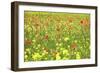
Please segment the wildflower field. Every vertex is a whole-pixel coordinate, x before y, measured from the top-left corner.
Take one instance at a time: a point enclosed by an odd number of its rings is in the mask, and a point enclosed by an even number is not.
[[[82,59],[86,59],[90,58],[90,14],[77,13],[73,13],[55,12],[39,12],[25,11],[24,14],[24,60],[25,62],[32,61],[39,61],[56,60],[73,60]]]

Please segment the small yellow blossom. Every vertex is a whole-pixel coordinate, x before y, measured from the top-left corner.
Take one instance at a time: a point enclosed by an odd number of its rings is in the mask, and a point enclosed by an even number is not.
[[[58,43],[56,43],[56,46],[58,46]]]
[[[38,44],[38,48],[39,47],[42,45]]]
[[[61,39],[58,40],[61,41]]]
[[[70,39],[67,37],[63,39],[65,40],[63,41],[68,41]]]
[[[36,42],[35,38],[34,40],[33,38],[32,42]]]
[[[76,59],[80,59],[81,57],[79,52],[77,52],[76,55]]]
[[[27,30],[29,32],[31,32],[32,28],[30,27],[28,27]]]
[[[45,54],[49,54],[48,53],[45,49],[43,53]]]
[[[60,50],[62,51],[66,48],[61,47]]]
[[[56,60],[60,60],[61,58],[59,53],[57,53],[56,56]]]
[[[81,47],[80,47],[81,49],[83,48]]]
[[[69,54],[68,50],[63,50],[63,54],[69,55],[67,54]]]
[[[76,43],[77,43],[77,40],[73,41]]]
[[[38,47],[35,48],[38,49]]]
[[[32,53],[32,57],[35,61],[36,60],[41,58],[41,55],[38,53],[34,53],[33,55]]]
[[[74,52],[74,54],[77,54],[77,52]]]
[[[29,58],[28,57],[28,55],[25,55],[25,59]]]
[[[68,48],[70,48],[70,45],[68,45]]]
[[[48,58],[45,58],[46,61]]]
[[[27,47],[26,52],[30,52],[30,48],[28,48]]]
[[[44,54],[46,53],[42,53],[42,56],[46,55]]]
[[[56,56],[56,60],[60,60],[62,58],[60,56]]]
[[[60,43],[59,46],[62,46],[62,43]]]

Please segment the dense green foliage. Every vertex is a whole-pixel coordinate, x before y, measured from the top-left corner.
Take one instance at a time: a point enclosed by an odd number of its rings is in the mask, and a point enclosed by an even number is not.
[[[48,12],[37,12],[25,11],[24,16],[24,48],[24,61],[36,61],[53,60],[70,60],[75,59],[73,60],[80,59],[85,59],[90,58],[90,16],[89,14],[73,13],[66,13]]]

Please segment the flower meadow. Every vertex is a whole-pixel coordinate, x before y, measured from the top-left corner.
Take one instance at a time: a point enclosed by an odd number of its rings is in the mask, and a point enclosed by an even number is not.
[[[74,60],[85,59],[89,59],[90,57],[90,14],[80,13],[76,13],[58,12],[47,12],[29,11],[25,11],[24,14],[24,60],[25,62],[34,61],[39,61],[62,60]]]

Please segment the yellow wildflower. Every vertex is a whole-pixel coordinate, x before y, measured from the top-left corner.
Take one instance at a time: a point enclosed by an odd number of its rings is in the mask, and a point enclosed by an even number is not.
[[[60,49],[61,51],[65,49],[66,48],[61,47]]]
[[[34,40],[33,38],[32,42],[36,42],[35,38]]]
[[[34,53],[33,55],[32,53],[32,57],[35,61],[36,60],[41,58],[41,55],[38,53]]]
[[[70,39],[67,37],[63,39],[65,40],[63,41],[68,41]]]
[[[76,59],[80,59],[81,57],[79,52],[77,52],[76,55]]]
[[[68,50],[63,50],[63,54],[69,55],[69,54]]]
[[[39,43],[37,47],[40,47],[41,45]]]
[[[30,27],[28,27],[27,30],[29,32],[31,32],[32,28]]]
[[[77,40],[73,41],[76,43],[77,43]]]
[[[26,52],[30,52],[30,48],[28,48],[27,47]]]
[[[56,60],[60,60],[61,58],[59,53],[57,53],[56,56]]]
[[[60,43],[59,46],[62,46],[62,43]]]
[[[68,48],[70,48],[70,45],[68,45]]]
[[[56,46],[58,46],[58,43],[56,43]]]
[[[29,58],[28,57],[28,55],[25,55],[25,59]]]

